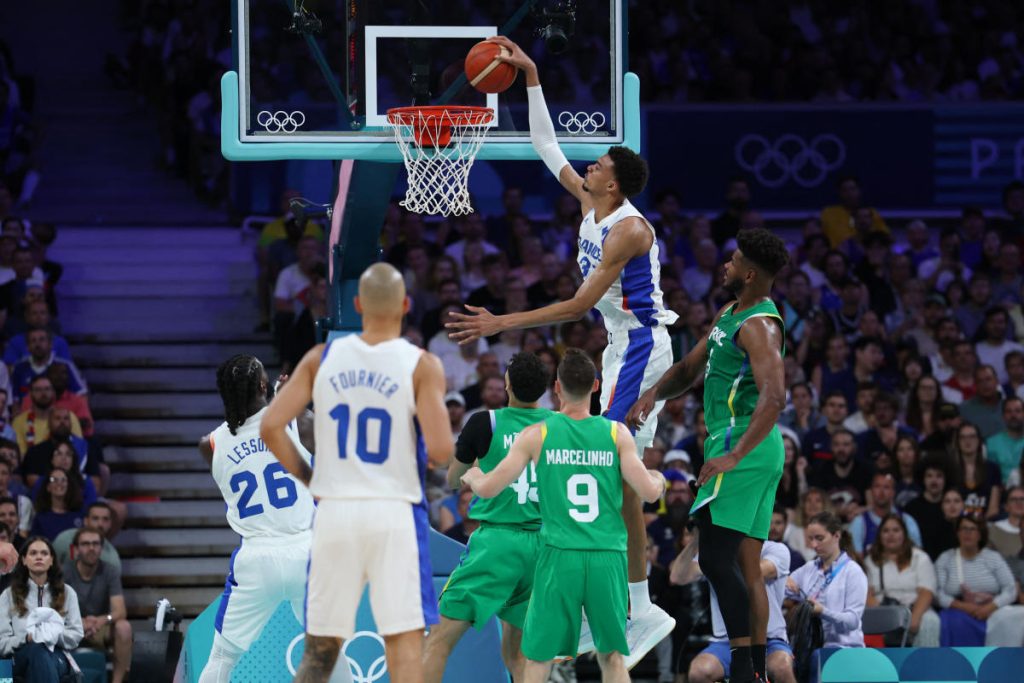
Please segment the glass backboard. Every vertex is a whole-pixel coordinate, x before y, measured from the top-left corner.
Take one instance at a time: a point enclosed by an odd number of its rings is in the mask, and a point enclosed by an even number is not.
[[[415,105],[455,104],[493,107],[496,115],[479,158],[530,158],[526,91],[522,74],[507,92],[485,96],[466,83],[462,60],[473,44],[500,32],[518,43],[535,60],[558,136],[570,158],[595,158],[593,145],[638,144],[638,83],[623,72],[626,52],[625,9],[621,0],[304,0],[234,0],[236,72],[227,73],[221,86],[224,103],[223,150],[232,159],[329,158],[401,159],[385,120],[388,108]]]

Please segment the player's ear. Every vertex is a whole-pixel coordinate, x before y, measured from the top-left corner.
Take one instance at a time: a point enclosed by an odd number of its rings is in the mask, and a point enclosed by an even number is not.
[[[403,300],[403,306],[402,310],[403,316],[409,312],[411,305],[411,299],[406,295]]]
[[[598,391],[600,386],[600,380],[596,378],[595,377],[592,387],[591,393],[593,393]]]
[[[355,310],[361,315],[363,314],[363,310],[358,295],[353,298]]]

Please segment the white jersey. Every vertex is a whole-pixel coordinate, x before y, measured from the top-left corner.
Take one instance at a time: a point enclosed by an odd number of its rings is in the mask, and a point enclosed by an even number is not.
[[[250,417],[231,434],[225,421],[210,434],[213,455],[211,471],[227,505],[227,519],[231,527],[244,538],[280,536],[289,536],[311,529],[314,504],[308,488],[288,473],[260,437],[259,430],[266,407]],[[285,430],[307,464],[312,457],[301,443],[296,429],[293,423]]]
[[[317,455],[310,489],[315,497],[329,499],[395,499],[417,504],[423,500],[423,478],[426,466],[426,451],[416,418],[413,375],[423,351],[400,337],[369,346],[357,333],[333,340],[325,348],[313,387]]]
[[[768,598],[769,616],[766,637],[788,641],[785,618],[782,611],[782,603],[785,596],[785,584],[790,572],[790,566],[791,556],[788,547],[781,543],[766,540],[763,544],[761,555],[762,560],[770,560],[776,567],[776,576],[773,580],[765,582]],[[715,640],[723,640],[728,638],[725,625],[714,589],[711,588],[712,631]]]
[[[577,262],[586,280],[601,262],[604,240],[614,224],[628,217],[638,217],[648,226],[654,239],[651,249],[647,254],[635,257],[628,261],[617,279],[602,296],[596,307],[603,317],[607,328],[610,332],[640,328],[670,325],[678,319],[678,315],[664,306],[660,280],[659,248],[653,227],[627,199],[623,204],[599,223],[595,222],[595,210],[591,208],[580,225]]]

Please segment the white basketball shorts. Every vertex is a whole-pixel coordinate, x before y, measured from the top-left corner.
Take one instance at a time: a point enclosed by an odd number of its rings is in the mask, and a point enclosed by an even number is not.
[[[628,330],[613,330],[609,332],[609,342],[603,353],[602,368],[601,405],[603,415],[609,419],[622,422],[641,394],[655,384],[670,368],[673,361],[670,339],[665,327],[644,327]],[[664,405],[664,401],[659,401],[644,423],[634,434],[639,456],[643,457],[643,450],[653,444],[658,421],[657,417]]]
[[[378,633],[383,636],[418,630],[439,620],[428,547],[429,522],[425,505],[396,500],[368,499],[321,499],[315,515],[306,602],[306,632],[311,635],[350,638],[356,631],[356,615],[365,588],[368,583],[370,604]]]
[[[302,623],[305,592],[305,575],[313,532],[307,531],[296,535],[269,537],[252,537],[244,539],[232,555],[226,585],[215,618],[215,629],[222,637],[241,650],[247,650],[258,637],[274,612],[283,601],[289,602],[297,620]]]

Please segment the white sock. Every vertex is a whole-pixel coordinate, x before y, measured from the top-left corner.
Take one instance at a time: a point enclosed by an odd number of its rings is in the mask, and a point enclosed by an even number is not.
[[[648,583],[649,581],[645,580],[640,582],[628,583],[628,588],[631,613],[633,617],[646,613],[651,607]]]

